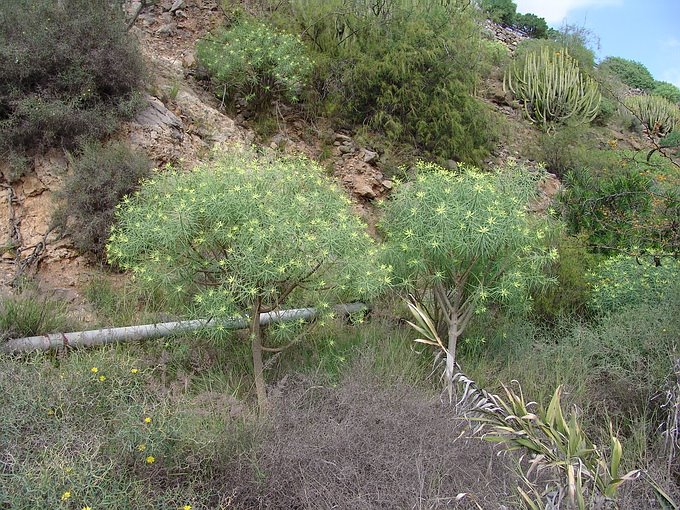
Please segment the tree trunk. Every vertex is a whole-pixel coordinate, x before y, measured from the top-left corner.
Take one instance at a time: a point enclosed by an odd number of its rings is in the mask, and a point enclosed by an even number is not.
[[[263,349],[262,332],[260,318],[261,301],[259,297],[255,300],[251,317],[251,343],[253,362],[254,377],[257,397],[260,414],[263,415],[267,413],[267,401],[266,386],[264,378]]]
[[[458,328],[459,320],[458,312],[454,309],[450,315],[450,320],[448,330],[448,341],[446,361],[446,367],[445,376],[450,402],[453,402],[453,392],[454,394],[453,380],[456,370],[456,354],[457,342],[460,332]]]

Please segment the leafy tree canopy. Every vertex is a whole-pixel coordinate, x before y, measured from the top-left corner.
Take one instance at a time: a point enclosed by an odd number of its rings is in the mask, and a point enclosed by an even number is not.
[[[647,68],[641,63],[619,57],[608,57],[600,63],[599,68],[610,72],[616,76],[624,83],[630,87],[634,88],[638,88],[645,91],[651,91],[655,86],[655,80]]]
[[[396,274],[406,289],[426,295],[431,291],[434,296],[435,306],[448,329],[448,343],[447,375],[452,378],[457,341],[474,314],[483,312],[490,302],[529,304],[529,290],[548,282],[542,270],[547,261],[556,259],[558,253],[545,245],[550,233],[548,221],[527,212],[527,204],[536,193],[536,177],[523,168],[512,166],[494,173],[482,173],[475,169],[466,169],[458,173],[453,173],[431,164],[420,163],[416,181],[398,186],[392,200],[387,202],[382,227],[385,231]]]
[[[256,155],[248,150],[233,150],[217,155],[213,163],[200,166],[188,173],[171,170],[160,172],[144,183],[137,194],[124,200],[108,246],[108,255],[111,262],[131,271],[138,281],[175,296],[184,304],[189,315],[219,320],[237,315],[250,319],[254,372],[260,407],[265,409],[266,397],[263,370],[263,353],[266,336],[259,323],[260,312],[277,311],[283,305],[313,305],[330,313],[330,304],[337,299],[362,297],[376,292],[391,279],[389,266],[375,267],[378,250],[359,219],[351,212],[348,198],[324,176],[322,169],[309,160],[299,158],[277,159]],[[283,339],[288,324],[283,323],[277,337]]]

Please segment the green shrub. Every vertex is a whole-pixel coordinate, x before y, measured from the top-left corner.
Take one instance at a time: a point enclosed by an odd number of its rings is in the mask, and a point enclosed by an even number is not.
[[[649,178],[643,176],[635,169],[620,170],[616,175],[597,176],[585,169],[577,169],[566,175],[566,190],[560,197],[566,208],[566,218],[572,233],[584,232],[588,234],[590,244],[606,250],[636,244],[632,239],[636,234],[635,224],[640,216],[646,217],[652,210],[650,190],[651,182]]]
[[[636,119],[640,121],[649,134],[656,137],[662,137],[670,133],[676,126],[680,125],[680,108],[675,104],[660,96],[648,95],[643,95],[639,96],[631,96],[625,100],[625,105]]]
[[[148,174],[151,165],[147,158],[141,153],[132,150],[122,142],[114,142],[107,145],[96,143],[86,144],[79,156],[70,158],[71,170],[59,195],[61,205],[55,216],[55,221],[65,233],[69,235],[77,249],[83,253],[91,253],[101,258],[113,223],[115,208],[124,196],[131,194],[136,188],[140,180]]]
[[[223,85],[230,97],[242,99],[260,109],[265,108],[273,100],[297,101],[301,92],[310,78],[313,66],[312,62],[308,57],[304,46],[298,38],[292,35],[279,32],[263,23],[244,19],[228,29],[218,29],[197,43],[197,55],[200,63],[206,67],[218,85],[221,94]]]
[[[577,317],[584,316],[590,295],[590,286],[586,276],[595,264],[595,256],[589,252],[586,240],[582,237],[564,236],[558,240],[557,249],[559,258],[557,262],[553,263],[552,273],[557,279],[557,284],[546,288],[534,294],[534,310],[538,317],[544,318],[554,321],[562,317]]]
[[[538,52],[527,53],[523,59],[513,63],[505,74],[504,86],[511,90],[515,96],[524,103],[524,111],[528,118],[549,133],[553,132],[558,124],[563,124],[568,121],[573,124],[586,123],[594,119],[598,112],[601,98],[596,82],[580,71],[577,63],[569,54],[567,49],[554,51],[546,45]]]
[[[533,53],[540,53],[543,49],[547,48],[554,53],[561,52],[566,47],[570,56],[577,62],[580,71],[588,75],[592,75],[595,63],[595,54],[590,47],[589,34],[581,28],[568,25],[551,35],[546,39],[527,39],[520,42],[516,48],[514,56],[517,61],[524,61],[527,55]]]
[[[651,93],[651,94],[663,97],[670,102],[676,104],[680,103],[680,89],[675,85],[671,83],[661,81],[657,81]]]
[[[602,263],[593,271],[588,276],[592,286],[591,300],[588,305],[594,310],[601,313],[611,312],[632,306],[643,304],[652,304],[662,301],[672,294],[678,295],[680,278],[680,263],[677,259],[670,257],[633,257],[625,255],[620,255],[608,259]]]
[[[560,177],[575,169],[586,166],[590,163],[592,152],[596,146],[586,126],[568,123],[556,129],[552,134],[543,133],[539,136],[535,158],[545,164],[546,169]]]
[[[383,133],[388,139],[413,144],[432,156],[478,164],[488,153],[493,138],[491,114],[472,94],[477,74],[461,67],[459,61],[469,49],[470,42],[461,39],[466,30],[465,22],[455,26],[451,16],[442,8],[433,8],[431,12],[423,12],[410,19],[407,12],[401,13],[402,17],[391,21],[387,30],[380,39],[371,38],[361,43],[359,52],[354,55],[353,65],[347,67],[342,78],[347,114],[354,123],[367,124]],[[466,32],[480,42],[478,34],[471,28]],[[446,48],[456,48],[453,52]]]
[[[127,34],[120,7],[113,7],[107,0],[65,0],[63,9],[53,0],[19,0],[7,4],[0,14],[0,66],[3,70],[3,77],[0,81],[0,153],[18,152],[55,146],[74,148],[84,139],[102,137],[114,131],[120,119],[129,117],[140,102],[135,93],[143,84],[143,65],[136,46]]]
[[[616,76],[624,83],[630,87],[640,89],[644,91],[651,91],[655,86],[655,80],[647,68],[642,64],[638,62],[618,57],[607,57],[599,64],[599,68],[604,71],[612,73]]]
[[[307,97],[307,106],[311,114],[321,111],[342,126],[367,126],[386,137],[389,143],[414,145],[430,157],[480,163],[490,150],[494,135],[489,110],[473,96],[482,71],[488,67],[481,41],[481,32],[474,9],[461,8],[459,2],[431,2],[427,0],[391,0],[387,2],[367,3],[350,0],[307,0],[293,2],[287,23],[291,30],[302,31],[317,64],[313,81],[314,88]]]
[[[24,290],[21,294],[3,298],[0,302],[0,341],[4,339],[40,335],[56,332],[63,332],[69,323],[66,313],[66,303],[40,294],[36,291]]]
[[[544,18],[535,15],[531,13],[521,14],[517,13],[514,17],[512,24],[513,27],[523,32],[529,37],[538,39],[547,37],[549,28]]]
[[[480,0],[480,6],[483,10],[494,22],[509,26],[513,25],[514,19],[515,21],[517,5],[511,0]]]
[[[592,122],[594,125],[601,126],[606,126],[611,120],[614,116],[619,110],[618,104],[615,100],[611,98],[609,94],[603,94],[599,109],[596,116]]]
[[[668,149],[674,157],[680,157],[680,129],[675,129],[660,140],[659,141],[659,146],[664,149]]]
[[[482,39],[481,44],[488,61],[491,65],[503,68],[508,64],[510,56],[509,50],[504,44],[499,41],[493,40]]]
[[[564,23],[558,31],[552,31],[550,38],[555,44],[568,49],[570,56],[578,62],[580,70],[590,75],[595,67],[595,50],[599,48],[599,39],[595,33],[585,27],[572,24]]]
[[[664,188],[663,181],[656,182],[647,164],[620,158],[613,168],[600,172],[578,169],[568,174],[565,180],[566,190],[561,196],[569,228],[572,233],[585,232],[588,236],[588,241],[592,247],[607,252],[619,250],[635,252],[647,250],[677,253],[679,242],[676,224],[680,216],[680,207],[676,190]]]
[[[527,299],[530,290],[545,285],[550,279],[543,277],[543,266],[557,257],[557,252],[546,247],[551,225],[548,221],[529,216],[524,207],[536,192],[535,177],[523,168],[510,166],[493,173],[482,173],[474,169],[464,169],[459,173],[452,173],[434,165],[420,163],[416,180],[397,187],[386,208],[381,225],[386,235],[388,251],[403,289],[423,304],[432,295],[433,320],[447,343],[447,381],[452,384],[457,344],[471,319],[484,312],[494,303],[517,306],[521,309],[530,305]]]
[[[260,312],[277,312],[284,307],[317,305],[325,316],[333,314],[329,306],[335,302],[373,294],[390,280],[389,267],[374,267],[378,252],[360,220],[349,208],[349,200],[325,177],[322,169],[310,161],[300,158],[276,160],[258,156],[251,151],[235,149],[219,156],[213,164],[198,167],[189,173],[169,171],[156,175],[142,186],[139,194],[125,200],[107,248],[110,261],[130,271],[141,285],[160,290],[183,301],[187,315],[224,320],[237,316],[249,316],[251,350],[258,402],[263,410],[267,400],[263,368],[263,351],[283,350],[283,342],[299,331],[301,324],[282,323],[265,331],[260,324]]]

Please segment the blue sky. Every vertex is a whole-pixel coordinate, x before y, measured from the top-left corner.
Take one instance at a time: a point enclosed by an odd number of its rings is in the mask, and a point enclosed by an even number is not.
[[[531,12],[546,19],[549,25],[559,28],[564,21],[591,29],[600,39],[600,49],[597,56],[601,59],[607,56],[617,56],[641,62],[649,69],[655,79],[670,82],[680,87],[680,0],[514,0],[518,7],[517,11],[522,13]]]

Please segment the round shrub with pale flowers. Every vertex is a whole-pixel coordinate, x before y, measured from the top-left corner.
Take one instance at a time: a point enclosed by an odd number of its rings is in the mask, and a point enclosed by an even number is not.
[[[225,92],[233,98],[239,98],[257,106],[266,105],[268,101],[280,99],[297,101],[302,90],[310,78],[313,68],[313,63],[306,54],[306,50],[299,37],[277,31],[264,23],[247,20],[243,20],[228,29],[220,29],[211,33],[197,44],[197,55],[200,63],[206,67],[219,87],[219,93]]]

